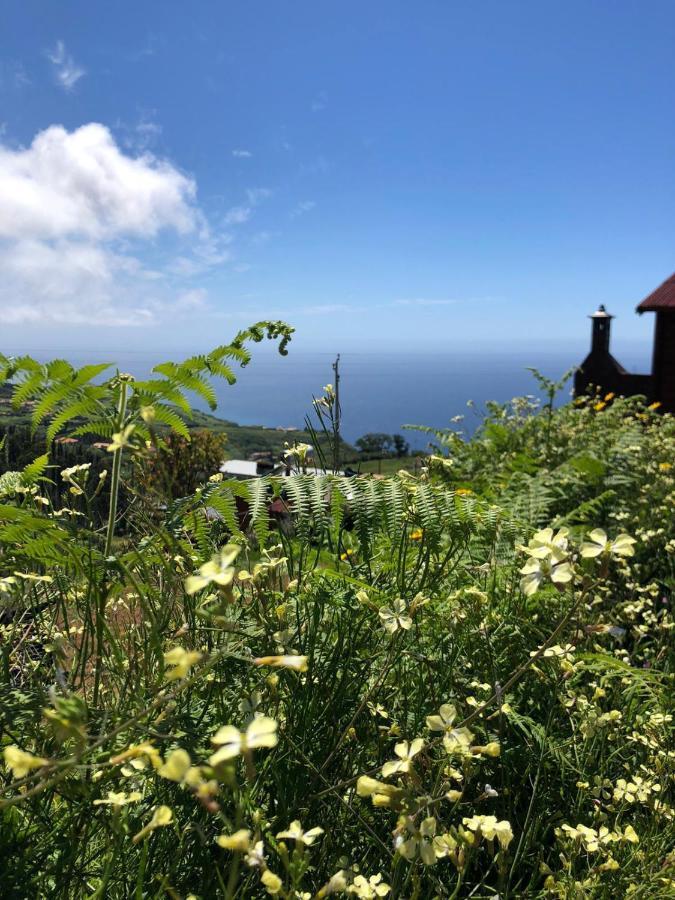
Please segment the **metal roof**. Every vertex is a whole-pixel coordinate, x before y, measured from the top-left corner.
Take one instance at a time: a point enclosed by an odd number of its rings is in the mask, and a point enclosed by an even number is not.
[[[226,460],[220,467],[219,471],[226,475],[243,478],[254,478],[258,476],[258,465],[256,461],[242,460],[234,460]]]
[[[675,310],[675,273],[644,299],[637,307],[637,311],[641,313],[645,311],[655,311],[667,309]]]

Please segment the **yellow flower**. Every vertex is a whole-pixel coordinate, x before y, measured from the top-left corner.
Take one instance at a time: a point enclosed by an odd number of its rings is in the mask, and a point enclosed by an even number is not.
[[[509,844],[513,839],[513,834],[510,823],[506,820],[498,821],[495,816],[485,815],[475,815],[471,818],[463,818],[463,823],[472,832],[482,834],[486,839],[491,840],[496,838],[503,849],[507,848]]]
[[[599,412],[605,408],[607,404],[603,401],[598,401],[600,402],[595,403],[593,407],[594,410]]]
[[[144,742],[137,745],[132,745],[126,750],[110,759],[111,764],[119,764],[131,760],[138,760],[144,757],[148,757],[154,769],[158,769],[162,764],[161,757],[158,750],[149,742]]]
[[[413,861],[418,855],[423,863],[427,865],[434,865],[437,859],[433,846],[437,824],[434,817],[428,817],[423,820],[418,828],[411,817],[403,817],[400,827],[404,828],[408,836],[404,839],[403,834],[399,834],[395,841],[395,846],[398,853],[409,861]]]
[[[496,758],[500,756],[501,752],[501,748],[499,742],[493,741],[483,746],[476,746],[472,747],[472,752],[476,755],[481,755]]]
[[[221,587],[230,588],[235,574],[233,564],[241,549],[238,545],[229,544],[220,550],[218,554],[198,569],[199,574],[189,576],[185,581],[185,590],[187,594],[191,595],[201,590],[209,584],[214,583]]]
[[[379,873],[367,879],[362,875],[356,875],[347,892],[365,900],[375,900],[378,898],[386,896],[390,891],[391,887],[382,881],[382,875]]]
[[[660,404],[662,403],[658,401],[651,404],[647,407],[650,410],[656,410],[660,408],[662,404]]]
[[[113,452],[120,451],[125,447],[129,445],[131,436],[135,429],[135,425],[131,424],[124,427],[122,431],[113,434],[111,443],[107,447],[108,452]]]
[[[468,495],[473,493],[472,489],[460,487],[455,489],[455,493],[458,495]]]
[[[251,832],[247,829],[241,829],[230,835],[221,835],[216,838],[216,843],[224,849],[236,852],[248,852],[251,846]]]
[[[382,775],[386,778],[394,774],[403,773],[408,773],[411,768],[413,758],[424,748],[424,740],[421,738],[416,738],[412,742],[404,741],[397,743],[393,749],[398,759],[385,763],[382,767]]]
[[[253,663],[257,666],[268,666],[280,668],[289,668],[298,671],[303,672],[307,671],[308,665],[307,656],[295,655],[273,655],[253,659]]]
[[[451,704],[443,704],[440,708],[438,715],[428,716],[426,720],[429,730],[443,732],[443,742],[446,752],[451,755],[469,756],[471,744],[474,737],[473,733],[466,727],[454,728],[453,724],[457,716],[457,712],[455,706]]]
[[[286,830],[282,831],[277,834],[277,839],[288,839],[296,841],[298,844],[310,846],[316,839],[324,833],[324,829],[318,826],[304,832],[299,820],[294,820]]]
[[[192,667],[202,659],[202,654],[197,651],[188,651],[181,647],[177,646],[164,653],[164,660],[165,664],[172,667],[165,674],[166,680],[170,681],[185,678]]]
[[[276,721],[267,716],[261,716],[250,723],[245,733],[241,732],[234,726],[230,725],[221,727],[215,735],[211,738],[211,742],[220,748],[210,757],[209,762],[212,766],[216,766],[225,761],[247,753],[251,750],[264,747],[271,748],[277,745],[278,741]]]
[[[416,541],[421,541],[423,538],[423,529],[417,528],[412,531],[410,536],[411,540]]]
[[[279,894],[283,887],[283,883],[279,876],[269,870],[265,870],[261,876],[261,880],[267,892],[271,895],[275,895]]]
[[[659,464],[659,470],[666,472],[671,470],[673,467],[671,463],[665,462],[663,462]]]
[[[73,477],[78,475],[81,473],[87,473],[91,466],[91,463],[84,463],[61,470],[60,474],[63,481],[66,482],[72,483]]]
[[[374,806],[381,807],[396,806],[398,803],[403,793],[401,788],[377,780],[369,776],[360,776],[357,782],[357,793],[359,797],[370,797]]]
[[[141,793],[137,791],[132,792],[128,794],[121,792],[108,791],[106,799],[98,799],[93,801],[93,805],[109,805],[120,808],[131,803],[139,801],[141,798]]]
[[[605,395],[604,400],[605,403],[609,402],[614,399],[615,395],[616,396],[614,392],[610,392]]]
[[[15,778],[18,779],[25,777],[31,770],[38,769],[49,764],[49,760],[32,754],[22,750],[13,744],[4,748],[3,754],[6,766],[12,771]]]
[[[16,570],[13,574],[17,577],[22,579],[26,581],[31,581],[37,583],[52,583],[54,579],[50,576],[46,575],[39,575],[31,573],[23,573]]]
[[[179,783],[183,781],[187,773],[191,767],[191,760],[189,754],[180,747],[170,752],[164,763],[158,770],[158,774],[162,777]]]
[[[137,843],[148,835],[157,828],[167,826],[173,821],[173,815],[172,810],[167,805],[162,805],[157,807],[154,811],[151,821],[133,837],[133,843]]]

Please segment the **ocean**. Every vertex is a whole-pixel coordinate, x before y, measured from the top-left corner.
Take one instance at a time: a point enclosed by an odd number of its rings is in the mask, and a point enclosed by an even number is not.
[[[558,378],[564,371],[581,362],[587,350],[586,343],[568,347],[534,346],[508,350],[480,347],[444,353],[432,353],[343,351],[340,359],[342,422],[343,437],[351,442],[367,432],[403,433],[413,448],[423,449],[430,436],[402,429],[405,424],[445,428],[456,415],[466,416],[461,427],[468,436],[475,430],[486,401],[506,402],[513,397],[537,393],[537,385],[527,367],[534,366],[548,376]],[[287,357],[281,357],[269,346],[253,347],[253,360],[247,368],[237,370],[238,380],[234,387],[220,381],[215,383],[219,403],[215,415],[242,424],[301,428],[312,409],[312,397],[321,395],[324,384],[332,382],[334,354],[295,350],[292,342]],[[183,352],[108,351],[101,353],[74,351],[62,353],[75,365],[113,358],[121,368],[143,378],[156,363],[169,357],[177,361],[194,351]],[[629,345],[616,351],[617,358],[630,370],[648,372],[650,367],[650,349],[646,346]],[[560,396],[559,403],[569,401],[571,381]],[[48,359],[57,354],[35,353],[35,357]],[[197,399],[193,405],[206,410],[206,405]]]

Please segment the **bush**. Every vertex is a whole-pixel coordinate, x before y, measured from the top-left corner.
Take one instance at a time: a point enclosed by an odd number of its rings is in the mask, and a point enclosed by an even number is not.
[[[437,451],[419,477],[405,472],[386,478],[299,475],[240,483],[213,478],[168,503],[160,523],[132,483],[133,528],[120,536],[115,500],[120,482],[136,477],[123,459],[141,460],[160,439],[155,422],[181,429],[171,405],[226,362],[223,347],[215,355],[159,368],[154,384],[118,376],[89,390],[93,371],[4,363],[20,399],[31,394],[63,428],[72,410],[111,442],[109,517],[102,533],[88,513],[101,482],[84,464],[61,473],[68,488],[57,510],[43,491],[47,457],[0,481],[3,706],[0,710],[5,766],[0,792],[0,851],[5,862],[3,897],[324,897],[339,893],[361,897],[667,897],[673,892],[672,810],[673,532],[675,422],[636,399],[587,400],[555,410],[523,400],[491,408],[472,442],[453,432],[436,433]],[[290,511],[294,527],[276,532],[268,514],[273,497]],[[235,358],[245,352],[241,335],[230,347]],[[237,510],[248,507],[246,533]]]

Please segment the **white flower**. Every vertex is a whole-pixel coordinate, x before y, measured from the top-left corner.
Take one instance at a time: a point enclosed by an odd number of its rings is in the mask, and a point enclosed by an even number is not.
[[[253,749],[264,747],[273,748],[278,742],[276,721],[267,716],[262,716],[251,721],[245,732],[241,732],[234,726],[229,725],[221,727],[215,735],[211,738],[211,742],[220,747],[209,759],[210,765],[215,766],[225,761],[246,753]]]
[[[391,634],[395,633],[400,628],[406,630],[410,629],[412,625],[412,618],[407,613],[407,608],[403,599],[399,598],[393,602],[393,609],[385,607],[379,610],[379,615],[387,632]]]
[[[530,558],[526,564],[520,569],[520,573],[524,576],[521,580],[521,589],[526,596],[532,595],[539,589],[542,582],[546,579],[550,579],[553,583],[563,585],[568,583],[573,579],[574,571],[569,562],[565,561],[555,562],[552,554],[549,558]]]
[[[531,557],[538,559],[545,559],[550,557],[557,562],[561,561],[567,556],[568,538],[568,529],[562,527],[555,535],[552,528],[545,528],[535,533],[526,547],[520,544],[518,548],[525,552]]]
[[[282,831],[277,834],[277,839],[286,839],[295,840],[297,843],[309,846],[321,835],[324,833],[324,829],[318,826],[308,830],[307,832],[303,831],[301,824],[298,820],[294,820],[286,830]]]
[[[608,539],[607,535],[603,529],[597,528],[589,533],[590,542],[584,542],[580,547],[581,556],[585,558],[594,558],[604,553],[610,555],[625,557],[631,557],[635,554],[633,545],[638,542],[627,534],[623,533],[617,536],[613,541]]]
[[[387,777],[401,772],[406,773],[410,771],[412,760],[424,747],[424,740],[421,738],[416,738],[411,742],[403,741],[396,744],[394,750],[398,759],[385,763],[382,768],[382,776]]]
[[[235,572],[233,564],[241,549],[239,546],[230,544],[221,549],[219,553],[197,570],[199,574],[189,576],[185,581],[185,592],[191,595],[201,590],[209,584],[214,583],[221,587],[229,587],[233,580]]]

